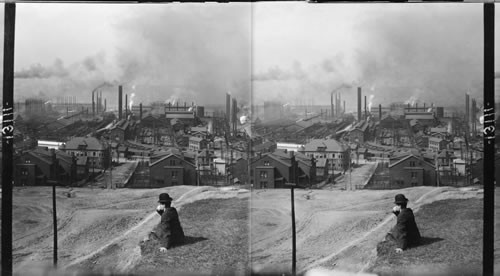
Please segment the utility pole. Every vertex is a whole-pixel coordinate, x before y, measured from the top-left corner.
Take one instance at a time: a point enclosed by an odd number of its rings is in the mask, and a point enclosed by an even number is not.
[[[483,275],[489,276],[494,274],[494,235],[495,229],[494,225],[495,215],[495,181],[494,177],[495,173],[495,67],[494,63],[495,59],[495,3],[483,3],[484,41],[484,68],[483,72],[484,76],[484,89],[483,93],[484,105],[483,145],[484,145],[483,174],[484,183],[483,232]]]
[[[112,154],[111,145],[108,146],[109,161],[110,177],[110,183],[109,187],[112,189],[113,189],[112,172],[112,165],[113,167],[112,160]]]
[[[3,81],[2,132],[2,147],[3,151],[2,160],[2,196],[1,241],[1,271],[2,275],[12,275],[12,214],[12,193],[14,181],[13,176],[13,161],[14,107],[14,57],[15,27],[16,5],[14,1],[8,1],[4,7],[4,46],[3,50],[4,54],[3,63]]]
[[[54,267],[57,267],[57,262],[58,258],[57,251],[58,250],[57,245],[58,244],[57,241],[58,240],[57,233],[57,223],[56,204],[56,187],[57,181],[53,181],[52,189],[53,207],[53,224],[54,238],[53,245],[54,249],[53,256],[53,261]]]

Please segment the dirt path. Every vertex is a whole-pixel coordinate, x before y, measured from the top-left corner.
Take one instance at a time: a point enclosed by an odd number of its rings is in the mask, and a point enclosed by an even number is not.
[[[149,231],[153,228],[155,221],[151,227],[153,217],[154,219],[157,215],[156,211],[153,211],[140,222],[122,234],[111,240],[99,248],[83,256],[79,257],[62,267],[63,270],[82,262],[94,256],[114,244],[120,244],[122,248],[130,254],[123,254],[123,258],[119,258],[119,263],[118,267],[123,267],[122,272],[127,270],[134,262],[134,260],[140,257],[140,249],[138,253],[135,247],[138,247],[139,240],[129,238],[132,237],[145,237]],[[174,201],[172,205],[179,209],[182,202],[186,195],[192,194],[194,191],[202,189],[204,187],[198,187],[188,191]]]
[[[476,196],[480,196],[480,192],[468,191],[445,187],[417,187],[403,190],[375,191],[364,190],[356,191],[296,191],[297,266],[299,272],[305,272],[312,269],[323,268],[357,272],[365,271],[376,256],[376,246],[382,239],[395,221],[391,211],[394,194],[403,193],[411,200],[409,207],[417,211],[422,205],[439,199]],[[278,272],[289,271],[291,267],[291,227],[289,207],[290,203],[289,191],[282,191],[253,192],[252,199],[252,265],[255,272]]]
[[[140,254],[139,243],[158,221],[154,219],[157,215],[154,211],[159,192],[168,192],[174,199],[173,206],[179,209],[187,203],[206,198],[224,198],[246,196],[242,190],[230,190],[224,191],[211,187],[177,186],[158,189],[122,189],[112,190],[81,188],[73,189],[75,196],[69,199],[66,195],[68,189],[62,188],[58,189],[58,260],[59,268],[76,271],[86,271],[100,263],[100,268],[114,272],[125,271],[134,264]],[[14,203],[14,211],[17,215],[14,219],[14,271],[21,275],[37,275],[42,271],[51,271],[53,259],[53,239],[50,189],[46,187],[32,188],[16,191]],[[104,258],[108,255],[114,259]]]

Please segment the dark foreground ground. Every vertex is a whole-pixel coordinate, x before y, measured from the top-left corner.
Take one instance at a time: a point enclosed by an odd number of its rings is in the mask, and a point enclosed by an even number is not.
[[[409,249],[400,255],[394,252],[394,246],[387,242],[381,242],[377,248],[377,259],[369,271],[381,275],[434,275],[438,274],[453,275],[481,275],[482,269],[483,199],[472,198],[474,199],[454,199],[437,201],[422,207],[415,215],[423,240],[423,244],[417,247]]]
[[[142,257],[140,261],[131,272],[147,275],[153,273],[163,275],[175,273],[231,275],[244,275],[248,273],[249,263],[249,242],[248,199],[230,198],[232,199],[212,199],[199,201],[183,206],[179,213],[180,218],[187,240],[187,245],[172,248],[166,253],[159,253],[157,244],[149,243],[142,247]]]

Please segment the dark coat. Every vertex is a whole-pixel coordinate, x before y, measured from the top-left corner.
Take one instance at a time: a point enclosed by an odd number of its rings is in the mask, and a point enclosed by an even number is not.
[[[397,216],[397,223],[391,232],[396,242],[398,247],[404,250],[409,247],[418,245],[420,242],[421,236],[415,221],[415,218],[413,212],[410,208],[403,208]]]
[[[184,243],[185,236],[181,225],[177,211],[174,207],[167,207],[161,215],[161,220],[159,224],[155,227],[154,232],[155,236],[159,239],[162,246],[168,249],[174,246]]]

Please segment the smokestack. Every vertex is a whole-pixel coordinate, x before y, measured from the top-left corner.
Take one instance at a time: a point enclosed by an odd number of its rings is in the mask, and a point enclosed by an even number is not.
[[[382,108],[380,103],[379,105],[379,120],[381,120],[382,116]]]
[[[361,91],[361,87],[358,87],[358,92],[357,105],[358,121],[361,121],[361,100],[362,102],[361,97],[362,93]]]
[[[415,102],[415,111],[418,112],[419,111],[418,108],[418,104],[419,103]]]
[[[233,133],[236,134],[237,126],[237,101],[234,97],[233,99],[232,112],[232,125]]]
[[[367,98],[365,94],[364,99],[364,116],[366,120],[367,117]]]
[[[340,107],[342,103],[341,97],[341,93],[339,93],[338,104],[339,104],[339,108],[338,112],[339,116],[342,115],[342,109]],[[344,103],[344,109],[345,107],[345,101]]]
[[[334,110],[333,95],[333,91],[331,94],[331,116],[333,119],[334,115]]]
[[[104,99],[104,112],[106,112],[107,108],[107,101],[108,100]]]
[[[228,92],[227,94],[226,92],[226,118],[229,123],[231,119],[230,115],[231,113],[231,97]]]
[[[139,115],[140,113],[139,117],[140,115],[139,119],[142,120],[143,111],[142,107],[142,103],[140,103],[139,108],[140,108]]]
[[[92,115],[95,116],[95,108],[94,93],[96,92],[92,91]]]
[[[466,104],[465,108],[466,114],[466,127],[467,135],[469,138],[469,123],[470,119],[469,102],[469,94],[466,94]]]
[[[476,136],[476,111],[477,113],[476,106],[476,99],[472,99],[472,104],[471,108],[472,110],[470,115],[470,119],[472,124],[472,135],[475,136]]]
[[[118,101],[118,105],[119,119],[120,121],[122,118],[122,107],[123,109],[122,100],[122,96],[123,92],[122,89],[122,85],[119,85]]]
[[[345,99],[343,102],[343,108],[342,115],[344,113],[346,109],[345,108]]]
[[[127,121],[128,115],[128,94],[126,94],[125,97],[125,118]]]

